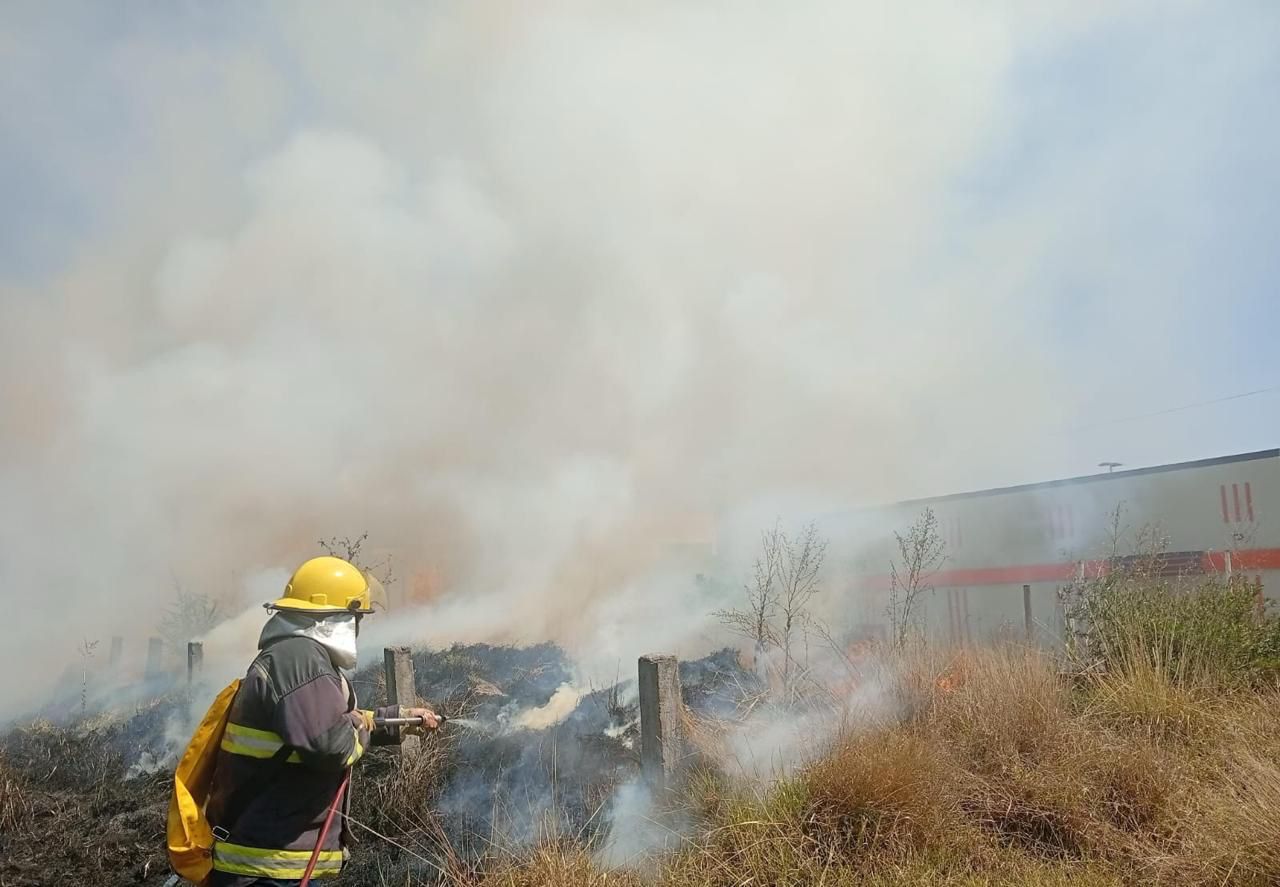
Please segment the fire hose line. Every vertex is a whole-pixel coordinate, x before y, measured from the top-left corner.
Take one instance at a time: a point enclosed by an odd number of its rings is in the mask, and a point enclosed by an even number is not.
[[[445,874],[443,868],[387,836],[382,834],[366,824],[358,821],[339,809],[350,780],[350,772],[344,778],[331,805],[327,816],[319,833],[315,847],[300,883],[302,887],[306,887],[310,882],[320,851],[335,815],[344,817],[349,824],[360,827],[412,857],[433,868],[441,874]],[[375,718],[375,726],[393,726],[422,725],[425,719],[421,717],[406,717],[402,718]],[[438,723],[443,724],[447,719],[440,716]]]
[[[300,887],[308,887],[319,857],[320,852],[330,828],[335,814],[338,810],[350,781],[350,772],[348,769],[330,806],[329,811],[319,832],[315,847],[306,866],[303,876],[300,882]]]

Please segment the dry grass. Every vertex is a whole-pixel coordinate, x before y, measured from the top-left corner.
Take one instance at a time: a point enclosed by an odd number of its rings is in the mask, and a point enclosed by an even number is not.
[[[1127,667],[1095,677],[1089,701],[1095,714],[1128,734],[1144,736],[1159,743],[1213,741],[1215,731],[1220,725],[1219,709],[1222,698],[1219,693],[1198,682],[1175,682],[1168,679],[1161,668],[1145,659],[1135,658]]]
[[[962,784],[948,755],[919,735],[878,732],[847,737],[802,775],[802,783],[807,800],[804,813],[804,830],[822,854],[834,858],[906,858],[928,849],[963,849],[973,845],[962,809]]]
[[[712,765],[734,745],[731,726],[695,721],[696,747],[689,786],[648,814],[682,839],[623,870],[602,865],[599,838],[546,824],[532,845],[491,832],[458,841],[433,809],[453,760],[445,743],[428,743],[421,754],[399,758],[379,750],[362,765],[353,814],[408,848],[402,852],[363,832],[342,882],[354,885],[450,885],[454,887],[729,887],[733,885],[919,887],[1163,885],[1280,885],[1280,689],[1230,684],[1135,655],[1084,681],[1061,677],[1053,659],[1029,650],[1007,647],[967,653],[922,650],[890,663],[876,678],[892,704],[833,736],[814,736],[808,764],[767,785],[725,772]],[[18,759],[0,760],[0,860],[9,840],[27,840],[34,817],[66,817],[71,809],[53,808],[68,772],[62,756],[89,749],[41,724],[12,738]],[[433,876],[417,857],[433,859],[445,872]],[[86,867],[78,849],[66,864]]]
[[[716,885],[1138,885],[1259,885],[1280,883],[1280,699],[1274,691],[1233,690],[1134,657],[1083,688],[1060,678],[1052,661],[1038,653],[1011,648],[950,657],[931,652],[899,664],[900,717],[840,736],[811,766],[766,790],[704,776],[695,782],[686,804],[694,824],[685,848],[657,859],[645,874],[602,872],[583,849],[551,844],[507,865],[482,883],[515,887],[537,884],[651,884],[666,887],[712,887]]]
[[[11,833],[19,831],[29,818],[31,807],[27,797],[27,793],[16,772],[9,767],[4,758],[0,756],[0,833]]]
[[[397,757],[379,750],[361,765],[353,815],[406,847],[401,851],[362,831],[342,883],[362,886],[445,884],[455,887],[728,887],[732,885],[867,885],[871,887],[1013,885],[1045,887],[1120,885],[1259,885],[1280,883],[1280,691],[1234,686],[1134,656],[1085,682],[1061,678],[1054,661],[1036,652],[1009,647],[966,653],[919,649],[875,675],[890,704],[835,735],[814,736],[808,764],[767,785],[716,769],[733,745],[733,727],[711,721],[690,722],[697,739],[689,788],[648,815],[683,838],[625,870],[602,866],[599,843],[549,822],[533,845],[504,839],[496,830],[459,839],[434,810],[450,769],[458,766],[442,736],[417,755]],[[38,823],[84,836],[85,846],[65,849],[61,870],[93,872],[99,883],[154,883],[118,858],[89,859],[103,844],[95,829],[136,842],[130,829],[159,819],[94,774],[103,753],[74,733],[36,724],[11,736],[5,759],[0,759],[0,882],[38,884],[38,860],[16,861],[12,848],[45,851],[29,838]],[[72,783],[87,789],[87,804],[66,793]],[[433,859],[445,872],[434,876],[417,857]]]
[[[1185,826],[1188,848],[1187,871],[1207,884],[1274,885],[1280,882],[1280,769],[1274,761],[1264,759],[1242,749],[1236,759],[1223,762],[1217,779],[1205,783],[1203,793],[1186,818]]]
[[[597,867],[588,849],[575,844],[553,843],[536,848],[517,861],[505,862],[475,882],[480,887],[542,887],[546,885],[562,885],[566,887],[640,887],[645,883],[637,873],[623,871],[612,871]]]
[[[407,853],[364,834],[342,883],[356,885],[450,884],[454,887],[728,887],[732,885],[920,887],[1163,885],[1280,885],[1280,687],[1267,683],[1259,658],[1237,657],[1250,665],[1248,680],[1234,680],[1201,652],[1209,644],[1164,644],[1148,618],[1136,639],[1096,672],[1064,678],[1052,657],[1015,646],[965,652],[921,648],[884,664],[862,688],[880,687],[886,704],[847,721],[845,730],[814,736],[803,765],[767,784],[715,764],[732,758],[737,731],[790,718],[789,711],[735,725],[691,718],[690,783],[647,815],[680,838],[626,870],[603,866],[599,831],[565,829],[553,810],[532,841],[503,838],[497,808],[483,836],[448,833],[438,806],[440,788],[461,765],[442,736],[414,757],[371,753],[359,774],[353,816],[402,843]],[[78,734],[36,724],[12,735],[0,764],[0,883],[25,884],[5,851],[28,839],[38,819],[64,821],[74,813],[100,829],[104,810],[121,825],[133,802],[102,781],[103,750]],[[118,860],[94,863],[77,847],[66,864],[99,874]],[[87,789],[88,805],[64,805],[61,796],[73,784]],[[445,871],[441,877],[430,875],[415,857],[433,858]],[[1223,627],[1211,637],[1218,651],[1235,636]],[[596,810],[597,794],[582,797]],[[608,819],[601,806],[593,822]]]

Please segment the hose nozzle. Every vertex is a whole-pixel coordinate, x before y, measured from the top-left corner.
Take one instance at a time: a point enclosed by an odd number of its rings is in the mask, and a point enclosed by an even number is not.
[[[412,726],[421,726],[424,722],[423,717],[403,717],[381,718],[374,717],[374,727]],[[438,714],[437,718],[438,724],[444,724],[449,718]]]

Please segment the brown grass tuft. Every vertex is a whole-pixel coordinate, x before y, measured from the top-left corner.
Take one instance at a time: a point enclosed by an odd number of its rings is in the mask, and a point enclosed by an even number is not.
[[[967,656],[962,685],[936,693],[926,728],[935,741],[954,748],[958,756],[978,773],[1000,774],[1017,763],[1035,762],[1059,754],[1065,738],[1064,731],[1070,715],[1070,697],[1057,679],[1055,667],[1046,656],[1016,648],[1004,648]]]
[[[1198,803],[1188,808],[1183,824],[1188,840],[1187,869],[1204,883],[1245,885],[1249,887],[1280,884],[1280,765],[1243,750],[1236,759],[1224,764],[1217,780],[1205,788]]]
[[[852,859],[871,854],[906,856],[935,847],[954,848],[970,833],[962,817],[954,767],[945,750],[909,733],[878,732],[846,738],[805,773],[802,781],[809,800],[804,815],[804,830],[824,852]]]
[[[1093,678],[1088,702],[1093,713],[1130,734],[1143,735],[1157,742],[1193,742],[1211,738],[1220,721],[1215,704],[1221,697],[1221,691],[1198,680],[1174,680],[1169,675],[1169,667],[1161,664],[1159,653],[1152,652],[1145,655],[1133,654],[1117,667]]]
[[[603,869],[596,866],[588,849],[582,846],[564,842],[552,842],[527,851],[519,860],[509,860],[475,882],[476,887],[545,887],[550,884],[565,887],[640,887],[644,882],[636,873]]]
[[[17,774],[8,765],[2,756],[0,756],[0,834],[17,832],[22,828],[30,816],[31,808],[26,791]]]

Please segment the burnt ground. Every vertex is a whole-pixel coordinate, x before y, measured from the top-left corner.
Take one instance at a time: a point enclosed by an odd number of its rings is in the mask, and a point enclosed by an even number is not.
[[[9,732],[0,743],[0,886],[9,887],[61,884],[159,884],[169,875],[164,848],[164,826],[170,783],[169,774],[161,769],[143,773],[134,764],[147,754],[158,760],[167,757],[166,725],[184,702],[165,698],[109,723],[103,715],[83,723],[59,725],[43,720]]]
[[[633,686],[629,681],[585,693],[568,715],[542,730],[519,727],[520,713],[546,705],[561,685],[572,681],[572,664],[556,646],[547,644],[518,648],[475,644],[414,652],[418,694],[446,715],[473,719],[478,729],[448,724],[415,755],[402,758],[392,749],[372,749],[356,770],[353,819],[390,837],[407,849],[399,849],[356,828],[353,860],[340,882],[347,885],[405,883],[407,875],[429,880],[433,864],[446,864],[455,871],[482,868],[488,860],[554,834],[588,841],[608,827],[608,803],[615,787],[638,773],[638,728]],[[163,842],[171,769],[190,732],[193,714],[182,694],[170,694],[128,709],[21,725],[0,736],[0,887],[65,884],[160,885],[170,875]],[[696,714],[723,715],[759,688],[731,650],[681,665],[686,703]],[[354,678],[363,705],[378,705],[384,697],[380,666],[362,669]]]

